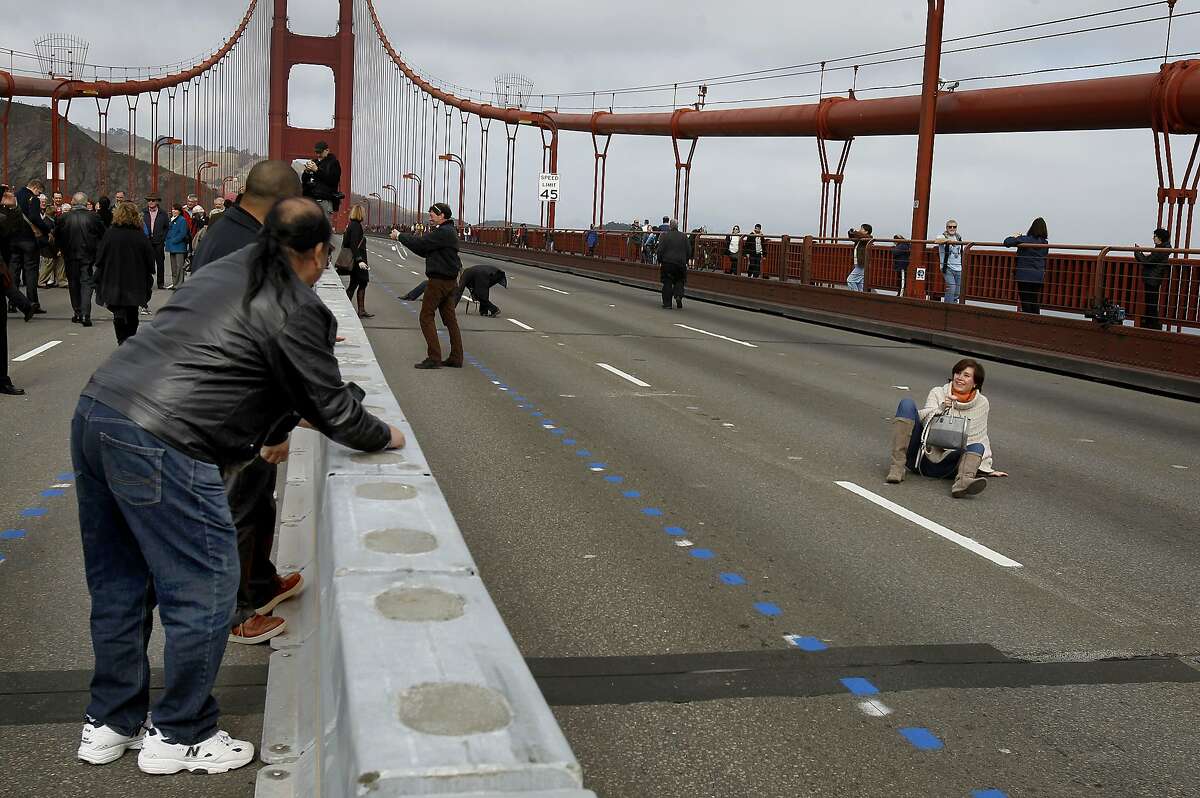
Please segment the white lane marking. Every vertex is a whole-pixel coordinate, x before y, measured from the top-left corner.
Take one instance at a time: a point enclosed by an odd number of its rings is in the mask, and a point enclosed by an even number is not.
[[[687,325],[677,323],[675,326],[695,332],[703,334],[747,347],[752,348],[758,348],[757,345],[725,336]]]
[[[62,343],[62,340],[53,340],[21,355],[12,358],[12,362],[21,362],[26,361]]]
[[[569,292],[563,291],[558,289],[543,285],[539,284],[538,287],[549,291],[564,295],[569,295]]]
[[[858,707],[867,715],[873,717],[882,717],[891,714],[892,710],[880,701],[873,699],[869,699],[859,702]]]
[[[628,381],[640,387],[649,388],[650,384],[645,382],[634,376],[605,363],[596,363],[595,365]]]
[[[514,319],[510,317],[508,320],[515,325],[525,330],[532,331],[533,329],[532,327],[518,320]]]
[[[837,481],[837,485],[852,492],[893,513],[932,532],[937,535],[1003,567],[1023,567],[1021,563],[1011,559],[985,546],[972,539],[962,535],[903,507],[854,483],[846,481]]]
[[[410,270],[413,275],[418,275],[418,277],[420,273],[419,272],[414,270]]]

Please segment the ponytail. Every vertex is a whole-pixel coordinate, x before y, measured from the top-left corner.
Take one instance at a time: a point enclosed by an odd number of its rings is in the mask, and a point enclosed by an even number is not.
[[[319,244],[329,245],[333,228],[323,211],[311,200],[300,198],[289,198],[276,204],[268,214],[261,230],[250,261],[246,292],[243,298],[243,307],[247,309],[253,300],[266,285],[273,284],[277,296],[281,296],[294,278],[291,259],[294,255],[311,251]]]

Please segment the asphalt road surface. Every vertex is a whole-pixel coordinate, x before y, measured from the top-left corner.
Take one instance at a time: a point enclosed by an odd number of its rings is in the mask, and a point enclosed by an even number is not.
[[[509,287],[492,289],[500,318],[460,314],[469,362],[463,370],[413,371],[424,352],[413,304],[396,300],[422,278],[423,263],[373,239],[368,331],[390,385],[410,419],[500,610],[583,765],[586,786],[606,798],[736,796],[1200,796],[1198,710],[1200,422],[1197,404],[998,363],[986,364],[996,467],[1012,473],[969,501],[949,498],[949,483],[910,477],[901,486],[884,485],[891,413],[905,395],[917,399],[946,379],[956,354],[688,300],[682,310],[662,310],[654,293],[497,261],[510,275]],[[63,341],[11,368],[28,397],[0,401],[0,436],[5,452],[0,528],[25,529],[25,537],[0,540],[0,598],[5,642],[0,651],[0,795],[40,795],[33,785],[54,785],[56,795],[250,795],[253,772],[148,780],[128,758],[101,769],[72,762],[91,660],[73,496],[58,477],[70,470],[66,430],[78,390],[114,343],[107,314],[89,331],[69,324],[65,291],[49,291],[52,314],[27,324],[9,317],[11,354]],[[265,650],[230,649],[223,678],[229,729],[257,742]]]

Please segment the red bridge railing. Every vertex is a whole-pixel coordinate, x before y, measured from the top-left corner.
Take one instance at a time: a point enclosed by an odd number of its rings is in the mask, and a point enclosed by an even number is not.
[[[1044,310],[1088,314],[1100,301],[1109,300],[1125,309],[1129,323],[1141,323],[1146,307],[1141,267],[1134,258],[1132,246],[1051,244],[1047,260],[1040,304]],[[814,236],[784,236],[766,237],[760,277],[834,288],[844,286],[852,265],[853,243],[848,239],[821,239]],[[589,249],[586,229],[528,229],[522,242],[517,228],[475,227],[470,239],[481,243],[564,253],[629,262],[643,262],[642,231],[598,231],[595,246]],[[963,268],[959,301],[1017,307],[1018,299],[1014,275],[1017,251],[997,242],[963,242]],[[1200,250],[1172,250],[1168,272],[1160,285],[1159,318],[1168,330],[1200,329]],[[894,267],[895,243],[926,247],[926,263],[935,265],[928,270],[927,293],[930,300],[940,300],[946,291],[934,242],[875,240],[869,243],[864,289],[875,292],[899,292],[901,275]],[[688,268],[730,272],[731,268],[724,235],[691,234],[694,255]],[[742,252],[737,272],[746,275],[746,255]]]

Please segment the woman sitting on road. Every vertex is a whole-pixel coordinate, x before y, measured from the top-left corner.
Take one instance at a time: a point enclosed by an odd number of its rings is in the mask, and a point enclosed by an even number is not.
[[[906,398],[899,403],[893,425],[891,465],[885,481],[895,484],[903,481],[906,469],[925,476],[941,479],[955,476],[951,492],[955,498],[981,493],[986,488],[987,480],[977,474],[1004,478],[1007,473],[992,470],[992,454],[987,428],[990,401],[980,392],[985,376],[984,368],[975,360],[967,358],[959,361],[953,368],[951,382],[930,390],[924,407],[919,409],[913,400]],[[947,450],[932,446],[923,446],[924,425],[939,412],[967,418],[967,444],[964,450]]]

